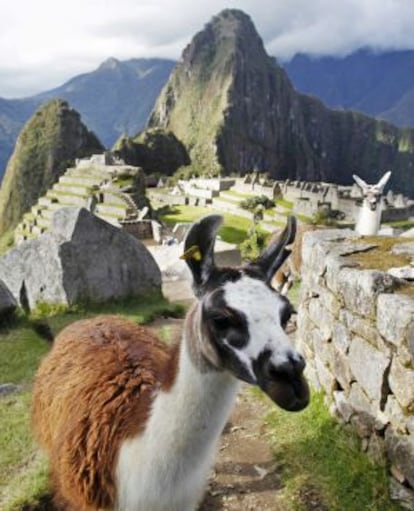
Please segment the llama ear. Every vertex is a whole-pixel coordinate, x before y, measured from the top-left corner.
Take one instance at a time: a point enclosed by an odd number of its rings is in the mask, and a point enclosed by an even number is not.
[[[288,248],[295,240],[297,224],[296,218],[293,215],[287,218],[287,224],[279,238],[279,239],[269,245],[252,265],[257,268],[258,267],[260,271],[264,276],[267,283],[270,283],[275,273],[282,265],[290,254],[292,248]]]
[[[380,189],[381,193],[391,176],[391,171],[387,171],[382,177],[377,184],[376,187]]]
[[[354,180],[361,189],[364,190],[368,187],[368,184],[362,179],[358,176],[354,174],[352,176]]]
[[[224,218],[219,215],[209,215],[194,223],[190,229],[185,239],[184,246],[184,253],[180,258],[185,260],[192,273],[193,279],[193,285],[196,295],[200,295],[200,288],[208,279],[215,267],[214,258],[214,246],[217,232]]]

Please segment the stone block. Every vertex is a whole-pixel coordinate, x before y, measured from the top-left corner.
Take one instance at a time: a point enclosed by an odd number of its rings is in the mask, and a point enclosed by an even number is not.
[[[311,320],[318,328],[321,336],[324,341],[328,341],[332,336],[332,326],[334,323],[335,319],[331,312],[325,307],[319,298],[314,298],[309,301],[309,316]]]
[[[354,412],[354,410],[347,398],[344,391],[334,391],[333,394],[336,412],[346,423],[350,421],[350,419]]]
[[[320,288],[319,296],[322,304],[333,316],[337,317],[343,305],[338,299],[337,296],[326,288]]]
[[[378,407],[382,397],[382,389],[384,381],[384,374],[390,363],[390,354],[386,352],[385,353],[377,349],[360,337],[354,336],[352,340],[349,352],[349,363],[352,373],[364,391],[371,400],[375,402]]]
[[[373,270],[359,270],[351,268],[345,268],[339,271],[338,280],[338,291],[343,299],[345,306],[353,312],[362,316],[369,317],[374,319],[376,316],[376,298],[378,294],[391,291],[395,284],[393,277],[384,273]]]
[[[161,274],[157,264],[145,246],[127,233],[109,224],[82,208],[65,208],[57,211],[53,218],[53,230],[36,239],[25,242],[5,254],[0,260],[0,275],[17,301],[21,299],[23,289],[30,309],[34,309],[39,302],[68,305],[81,302],[93,303],[136,296],[144,296],[151,292],[161,292]]]
[[[414,491],[401,484],[393,478],[390,478],[390,496],[392,500],[396,501],[404,508],[409,510],[414,511]]]
[[[371,344],[375,346],[380,349],[384,349],[384,342],[378,331],[374,326],[375,320],[366,319],[345,309],[343,309],[340,314],[340,320],[344,323],[349,336],[351,331],[352,332],[368,341]]]
[[[389,342],[398,347],[405,341],[408,345],[413,356],[414,356],[414,348],[408,340],[413,335],[414,325],[414,298],[406,295],[398,294],[382,294],[378,296],[377,313],[377,321],[378,329],[382,336]]]
[[[313,329],[311,333],[313,342],[313,349],[316,357],[326,366],[332,368],[334,356],[332,343],[328,342],[323,336],[321,330],[317,329]]]
[[[343,352],[334,348],[333,353],[332,361],[330,366],[337,380],[341,386],[344,390],[349,391],[351,386],[352,378],[352,373],[349,366],[349,362],[347,356]]]
[[[399,403],[394,395],[390,394],[387,398],[385,405],[383,414],[388,420],[392,425],[395,430],[401,433],[407,433],[407,426],[408,418],[405,414]]]
[[[400,362],[396,356],[392,362],[388,380],[390,388],[401,406],[405,408],[412,413],[414,413],[414,370],[411,368],[404,367]]]
[[[352,338],[350,332],[342,322],[336,321],[333,326],[332,342],[336,349],[340,350],[344,354],[348,353]]]
[[[355,411],[359,413],[363,412],[368,414],[374,417],[375,415],[375,410],[371,402],[368,397],[364,392],[361,387],[357,382],[351,384],[351,389],[348,396],[348,401]]]
[[[394,431],[392,427],[386,429],[385,438],[385,445],[387,454],[391,464],[395,465],[400,470],[412,488],[414,485],[414,437],[411,435],[402,435]]]
[[[336,380],[334,376],[330,370],[317,358],[315,360],[315,367],[318,380],[321,386],[327,395],[331,398],[333,391],[336,390],[337,385]]]

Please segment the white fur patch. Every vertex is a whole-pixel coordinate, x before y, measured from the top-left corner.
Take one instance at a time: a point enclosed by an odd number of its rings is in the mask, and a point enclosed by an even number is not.
[[[179,375],[171,390],[167,392],[161,392],[155,399],[153,409],[145,431],[142,435],[124,442],[121,447],[116,471],[118,488],[118,511],[194,511],[202,496],[210,468],[213,462],[217,443],[233,405],[240,383],[227,372],[212,372],[201,374],[191,361],[184,342],[181,348]]]
[[[245,275],[240,280],[224,284],[224,297],[227,304],[232,308],[243,313],[246,317],[249,331],[249,342],[242,349],[232,348],[241,362],[254,378],[253,363],[266,348],[272,352],[270,360],[276,365],[286,359],[287,353],[292,351],[292,345],[280,322],[281,308],[286,304],[279,296],[262,282]]]

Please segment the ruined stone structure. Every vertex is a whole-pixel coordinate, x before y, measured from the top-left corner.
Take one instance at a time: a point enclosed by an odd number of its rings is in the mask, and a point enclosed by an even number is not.
[[[15,231],[15,242],[18,244],[25,240],[34,238],[48,230],[55,212],[64,207],[84,207],[99,217],[112,224],[119,227],[123,221],[140,221],[143,204],[137,204],[137,199],[144,198],[145,187],[143,174],[139,168],[125,165],[121,161],[115,160],[111,153],[93,155],[89,158],[81,159],[76,161],[76,166],[68,169],[37,203],[25,215]]]
[[[264,195],[272,199],[279,197],[294,203],[293,211],[304,216],[311,217],[321,209],[340,212],[340,216],[351,222],[355,222],[359,215],[359,210],[362,203],[362,194],[357,185],[349,186],[344,186],[331,183],[298,181],[273,181],[264,176],[259,178],[254,172],[252,176],[248,175],[242,179],[237,179],[234,187],[235,191],[257,195]],[[382,208],[382,222],[405,220],[414,215],[414,202],[400,194],[394,194],[391,189],[383,199]]]
[[[361,439],[361,447],[378,463],[390,462],[390,487],[392,495],[410,509],[414,509],[414,282],[399,281],[386,270],[379,271],[369,264],[369,260],[376,257],[378,238],[360,238],[352,230],[330,230],[307,233],[304,237],[302,252],[302,283],[297,336],[306,359],[309,379],[316,389],[323,389],[335,415],[353,427]],[[390,265],[405,265],[412,266],[414,259],[414,242],[403,238],[394,238],[388,242],[392,248],[381,255],[382,264],[390,256]]]

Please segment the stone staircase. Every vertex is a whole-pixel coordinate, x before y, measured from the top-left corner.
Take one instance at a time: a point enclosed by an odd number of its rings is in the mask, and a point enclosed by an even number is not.
[[[120,189],[112,180],[113,174],[119,172],[120,166],[97,166],[88,168],[80,167],[69,168],[43,197],[39,198],[38,202],[24,215],[22,220],[15,230],[15,243],[20,243],[25,240],[34,238],[48,230],[51,224],[54,212],[64,207],[84,207],[109,223],[118,226],[124,220],[139,214],[139,210],[131,196]]]

